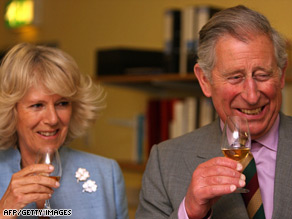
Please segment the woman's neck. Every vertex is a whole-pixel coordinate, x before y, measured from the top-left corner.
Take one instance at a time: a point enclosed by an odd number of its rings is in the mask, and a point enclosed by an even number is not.
[[[35,163],[35,159],[36,155],[34,153],[30,153],[30,152],[26,150],[22,150],[18,147],[19,150],[21,155],[21,168],[24,168]]]

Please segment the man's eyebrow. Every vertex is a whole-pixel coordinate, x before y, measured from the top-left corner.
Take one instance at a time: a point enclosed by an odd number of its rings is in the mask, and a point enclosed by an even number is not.
[[[239,74],[237,73],[241,74],[245,73],[245,70],[243,69],[238,69],[234,70],[227,70],[222,73],[223,76],[233,75],[234,74]]]
[[[257,68],[256,66],[254,70],[253,68],[253,73],[256,71],[261,70],[268,73],[272,73],[274,69],[272,67],[268,68],[263,68],[265,67],[258,66]]]

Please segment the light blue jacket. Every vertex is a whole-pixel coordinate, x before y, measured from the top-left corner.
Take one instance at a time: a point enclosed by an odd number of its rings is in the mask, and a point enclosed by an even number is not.
[[[52,209],[72,209],[72,215],[69,217],[53,217],[56,218],[63,218],[86,219],[90,218],[103,219],[124,219],[128,218],[127,201],[126,197],[124,180],[120,169],[116,161],[99,156],[71,149],[64,146],[60,149],[60,154],[63,172],[60,182],[61,186],[54,192],[50,201]],[[18,172],[20,169],[20,163],[21,159],[19,151],[16,149],[0,150],[0,165],[1,169],[0,180],[0,197],[2,197],[8,187],[12,174]],[[81,167],[89,171],[90,175],[89,179],[94,180],[98,186],[96,192],[90,193],[82,191],[83,182],[78,183],[74,173]],[[36,209],[36,203],[31,203],[24,208],[27,209]],[[36,217],[18,217],[21,218],[38,218]]]

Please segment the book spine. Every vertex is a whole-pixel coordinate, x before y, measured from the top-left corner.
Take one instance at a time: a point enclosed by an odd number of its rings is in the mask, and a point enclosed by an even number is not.
[[[165,35],[164,39],[165,43],[164,48],[164,68],[166,73],[178,73],[179,71],[179,60],[180,42],[181,20],[181,14],[180,10],[172,9],[170,9],[165,12],[164,18],[165,16]]]

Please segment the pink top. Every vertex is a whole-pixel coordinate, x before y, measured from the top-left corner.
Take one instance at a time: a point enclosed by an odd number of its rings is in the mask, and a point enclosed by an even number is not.
[[[263,202],[266,219],[271,219],[273,211],[274,189],[275,168],[276,164],[276,157],[278,142],[278,135],[279,123],[280,119],[279,114],[274,124],[267,134],[260,138],[255,140],[263,146],[254,145],[251,150],[255,160],[256,164],[259,182],[262,199]],[[178,219],[188,219],[185,207],[185,200],[184,198],[179,207],[178,214]]]

